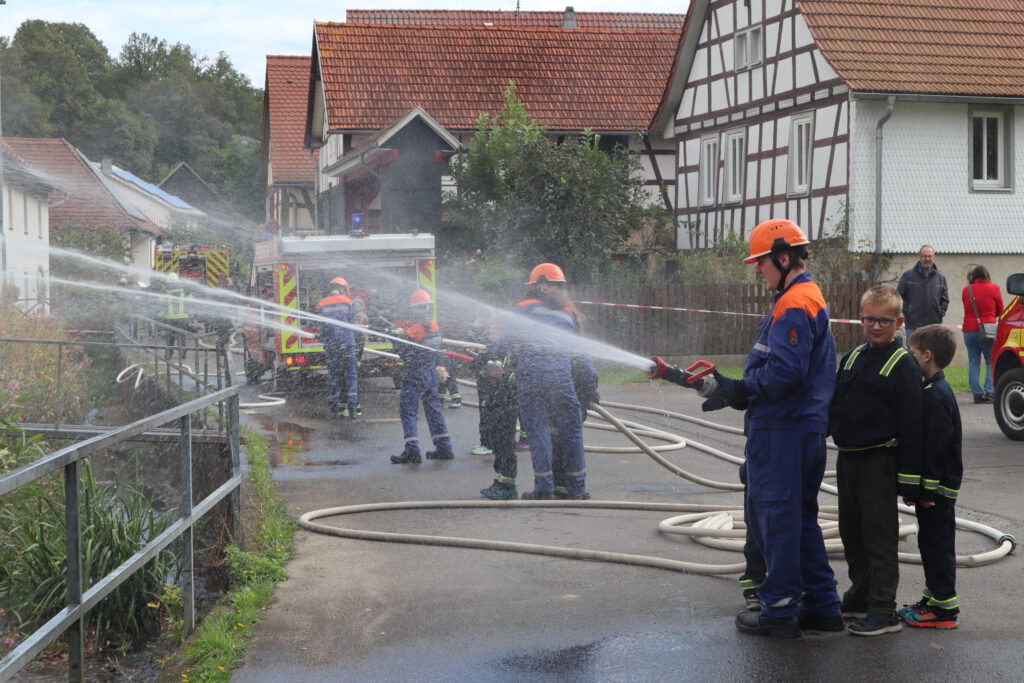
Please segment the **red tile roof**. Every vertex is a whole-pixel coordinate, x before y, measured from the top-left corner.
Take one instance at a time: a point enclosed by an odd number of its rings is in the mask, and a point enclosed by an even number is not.
[[[49,179],[67,195],[65,203],[59,203],[65,194],[60,193],[54,198],[57,205],[49,209],[50,228],[74,227],[139,229],[158,234],[163,232],[143,217],[134,215],[128,207],[120,202],[81,153],[64,138],[10,138],[4,137],[4,146],[9,149],[29,167]]]
[[[264,108],[269,122],[269,130],[264,131],[264,145],[269,144],[272,177],[274,184],[314,184],[316,163],[303,144],[307,104],[311,58],[307,56],[287,56],[267,55]]]
[[[458,25],[482,27],[486,25],[527,28],[563,28],[564,11],[522,11],[430,10],[397,10],[385,9],[371,10],[347,9],[346,14],[346,23],[409,25]],[[681,30],[686,14],[595,12],[575,12],[578,28],[606,30]]]
[[[497,113],[502,105],[502,94],[510,80],[515,80],[518,94],[534,117],[552,131],[583,130],[631,132],[648,129],[668,81],[681,31],[617,31],[373,25],[317,22],[315,30],[330,129],[376,131],[419,105],[450,131],[474,131],[480,113]]]
[[[1024,3],[1019,0],[801,0],[799,6],[822,53],[852,90],[923,94],[1024,96]]]

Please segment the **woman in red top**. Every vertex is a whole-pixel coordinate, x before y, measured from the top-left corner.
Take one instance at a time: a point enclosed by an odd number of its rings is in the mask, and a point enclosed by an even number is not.
[[[979,317],[981,323],[994,323],[1003,311],[1003,300],[1001,291],[997,284],[990,282],[990,274],[984,266],[976,266],[968,275],[969,285],[963,289],[962,296],[965,313],[963,324],[963,335],[968,354],[969,365],[968,370],[969,382],[975,403],[992,403],[993,389],[991,364],[992,340],[983,341],[980,334]],[[979,381],[980,371],[980,360],[984,356],[986,367],[986,376],[984,389]],[[972,289],[977,310],[977,316],[970,297]]]

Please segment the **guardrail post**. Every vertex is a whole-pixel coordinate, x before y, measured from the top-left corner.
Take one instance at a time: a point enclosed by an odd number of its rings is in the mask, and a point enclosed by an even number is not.
[[[81,514],[80,501],[80,484],[81,460],[76,460],[64,467],[67,584],[67,603],[69,607],[80,605],[82,601]],[[84,644],[83,621],[80,617],[67,628],[68,654],[68,677],[70,681],[81,681],[83,673],[82,669]]]
[[[194,579],[194,553],[193,528],[190,523],[182,534],[182,596],[184,625],[185,633],[191,633],[195,628]],[[180,429],[180,464],[182,488],[181,509],[182,518],[187,519],[191,517],[193,509],[191,430],[191,415],[185,415],[179,419]]]
[[[56,395],[54,422],[55,429],[58,429],[61,416],[62,392],[62,357],[63,343],[58,343],[57,348]]]
[[[232,477],[239,477],[241,472],[240,455],[240,434],[239,395],[236,393],[227,399],[227,419],[229,447],[231,462],[231,471]],[[241,486],[237,486],[231,494],[232,524],[232,534],[235,544],[241,546],[242,542],[241,505]]]

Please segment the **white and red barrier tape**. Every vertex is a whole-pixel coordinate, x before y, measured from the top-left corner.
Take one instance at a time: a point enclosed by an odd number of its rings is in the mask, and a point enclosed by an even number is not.
[[[632,304],[627,304],[603,302],[581,301],[575,300],[576,304],[629,308],[636,309],[686,312],[716,314],[731,316],[764,318],[764,314],[756,313],[749,313],[722,311],[706,309],[688,308]],[[861,325],[860,320],[852,319],[831,318],[829,322],[838,323],[854,324]],[[948,324],[944,326],[956,329],[960,329],[963,326],[954,324]]]

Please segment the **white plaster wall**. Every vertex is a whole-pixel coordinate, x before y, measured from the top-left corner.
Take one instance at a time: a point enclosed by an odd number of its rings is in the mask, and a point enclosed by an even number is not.
[[[1021,218],[1024,214],[1024,107],[1015,106],[1013,117],[1014,167],[1015,187],[1012,192],[974,192],[969,189],[968,137],[969,133],[968,108],[966,104],[896,101],[892,118],[884,125],[882,216],[882,250],[888,252],[915,253],[923,241],[932,244],[938,252],[967,254],[1024,253],[1024,232],[1021,228]],[[854,100],[851,110],[850,163],[851,249],[872,252],[875,248],[875,125],[886,109],[883,101]]]
[[[30,308],[35,312],[46,313],[46,304],[38,305],[40,299],[48,300],[49,272],[49,214],[45,198],[28,194],[8,183],[3,192],[3,207],[7,271],[4,275],[7,283],[16,286],[19,291],[19,306],[26,310]]]

